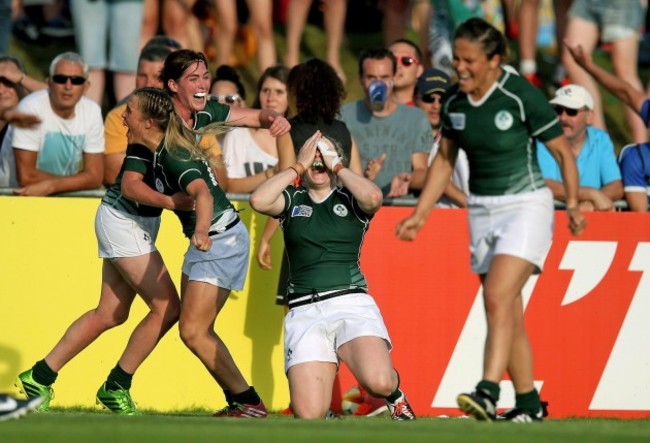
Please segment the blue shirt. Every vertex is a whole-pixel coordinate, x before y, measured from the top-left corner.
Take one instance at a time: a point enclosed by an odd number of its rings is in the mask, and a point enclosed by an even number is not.
[[[587,138],[576,160],[579,176],[579,186],[600,189],[614,180],[621,180],[621,172],[617,162],[613,144],[607,132],[590,126],[587,130]],[[537,158],[544,178],[562,182],[560,167],[550,152],[543,143],[537,140]]]
[[[641,144],[633,144],[625,146],[621,151],[619,157],[619,161],[624,190],[626,192],[646,192],[650,204],[650,142],[646,142]]]

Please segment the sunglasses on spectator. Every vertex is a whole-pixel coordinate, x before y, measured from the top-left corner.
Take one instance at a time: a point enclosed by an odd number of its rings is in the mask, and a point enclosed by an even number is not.
[[[584,109],[575,109],[556,106],[554,109],[557,115],[561,117],[562,113],[566,113],[568,117],[574,117],[578,115],[578,113],[582,111]]]
[[[410,56],[395,55],[395,57],[399,63],[403,65],[404,67],[408,67],[414,64],[419,64],[418,60]]]
[[[66,84],[69,79],[72,85],[83,85],[86,81],[85,77],[81,76],[71,76],[59,74],[52,75],[53,82],[59,84]]]
[[[211,100],[217,101],[221,103],[229,104],[233,104],[242,101],[241,97],[237,94],[230,94],[226,95],[211,95]]]
[[[423,95],[421,96],[421,100],[422,102],[430,104],[438,102],[438,103],[442,103],[442,98],[439,94],[431,93],[433,94]]]

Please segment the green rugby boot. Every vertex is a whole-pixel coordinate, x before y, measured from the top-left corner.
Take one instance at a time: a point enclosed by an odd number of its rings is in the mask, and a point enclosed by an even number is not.
[[[136,408],[135,404],[132,399],[129,391],[125,389],[109,390],[106,389],[106,382],[98,390],[96,398],[97,403],[116,413],[124,415],[140,415]]]
[[[40,384],[33,379],[33,370],[30,369],[18,375],[18,379],[15,385],[28,399],[31,399],[41,397],[43,400],[39,407],[34,410],[41,412],[49,410],[49,403],[54,397],[54,391],[52,387]]]

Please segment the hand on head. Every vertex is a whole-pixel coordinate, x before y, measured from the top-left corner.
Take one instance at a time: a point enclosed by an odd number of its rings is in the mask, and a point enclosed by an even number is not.
[[[317,146],[322,156],[323,162],[328,170],[333,171],[337,165],[342,163],[341,158],[340,158],[332,141],[325,137],[322,137],[318,143]]]
[[[297,158],[297,162],[303,165],[307,169],[311,167],[315,159],[318,142],[322,139],[322,135],[320,131],[316,131],[304,144],[301,148],[298,154]]]

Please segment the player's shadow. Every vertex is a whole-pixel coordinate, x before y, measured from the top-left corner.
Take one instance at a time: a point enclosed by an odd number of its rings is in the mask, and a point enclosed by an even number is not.
[[[21,357],[20,352],[13,348],[0,343],[0,391],[6,391],[6,388],[13,385],[15,378],[20,371]]]

